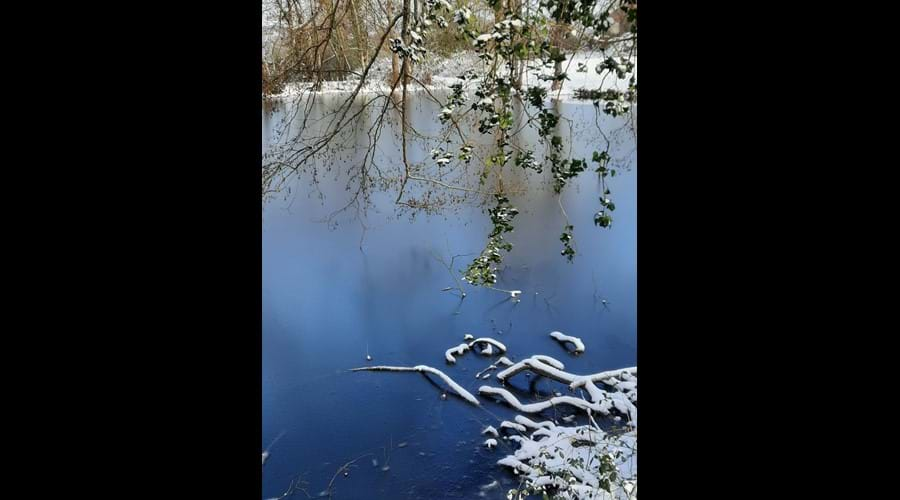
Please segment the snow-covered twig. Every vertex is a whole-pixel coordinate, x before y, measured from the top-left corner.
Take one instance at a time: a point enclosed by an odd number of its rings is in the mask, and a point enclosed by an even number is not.
[[[579,354],[585,352],[585,347],[583,343],[580,338],[563,334],[562,332],[556,331],[550,332],[550,336],[562,343],[570,342],[575,346],[574,352]]]
[[[510,366],[514,364],[513,362],[506,357],[502,357],[494,364],[502,364],[506,366]]]
[[[511,299],[517,302],[521,300],[519,297],[523,292],[520,290],[507,290],[495,287],[486,287],[490,290],[493,290],[501,292],[509,295]]]
[[[479,387],[479,393],[485,395],[496,395],[501,397],[511,406],[524,413],[539,413],[554,406],[566,404],[582,409],[588,409],[606,414],[608,414],[612,404],[602,406],[598,404],[593,404],[581,399],[570,396],[560,396],[539,402],[527,404],[523,404],[511,393],[505,389],[486,386]]]
[[[511,393],[505,389],[483,386],[478,390],[482,394],[490,394],[500,396],[510,405],[525,413],[537,413],[554,406],[565,404],[607,415],[613,408],[627,416],[632,425],[636,425],[637,411],[635,404],[637,397],[636,367],[627,368],[588,375],[577,375],[569,373],[547,363],[544,356],[532,356],[513,365],[496,375],[499,380],[504,381],[521,372],[527,370],[568,385],[572,389],[585,389],[590,397],[590,401],[569,396],[559,396],[537,403],[523,404]],[[596,383],[604,384],[616,390],[610,392],[599,388]]]
[[[632,367],[601,372],[589,375],[582,376],[576,375],[563,371],[562,364],[548,356],[539,355],[535,355],[518,362],[497,374],[497,378],[504,381],[521,372],[527,370],[566,384],[571,384],[582,379],[587,379],[594,383],[601,382],[621,376],[632,376],[637,374],[637,367]]]
[[[486,379],[490,377],[486,372],[497,369],[499,365],[510,366],[514,364],[514,363],[504,356],[499,359],[494,363],[490,365],[486,368],[480,372],[476,373],[475,378],[481,378]]]
[[[465,351],[469,350],[469,345],[465,343],[462,343],[457,346],[453,347],[449,349],[445,352],[445,358],[449,364],[455,364],[456,360],[453,354],[460,355],[464,354]]]
[[[542,355],[538,354],[531,357],[536,360],[540,361],[560,370],[564,370],[565,368],[564,364],[556,359],[546,355]]]
[[[474,405],[480,406],[479,402],[474,396],[444,373],[432,367],[424,365],[418,365],[413,367],[382,366],[362,367],[352,369],[349,371],[380,371],[403,372],[410,372],[429,373],[439,377],[459,395]]]
[[[478,344],[488,344],[480,353],[486,356],[490,356],[494,355],[493,346],[499,350],[499,354],[506,353],[506,346],[502,343],[494,339],[487,337],[475,338],[467,334],[465,337],[468,343],[463,343],[456,346],[452,347],[445,351],[445,358],[448,363],[452,364],[456,364],[456,356],[460,356]]]
[[[546,428],[551,429],[557,426],[553,422],[549,421],[539,422],[535,422],[525,416],[517,415],[515,418],[516,422],[530,428],[535,429]]]
[[[479,343],[486,343],[492,345],[498,349],[501,354],[506,352],[507,350],[506,346],[502,343],[494,339],[487,337],[480,337],[470,341],[468,345],[470,348]]]
[[[508,421],[503,421],[501,424],[501,429],[506,428],[513,429],[523,433],[527,431],[526,427],[521,424]]]

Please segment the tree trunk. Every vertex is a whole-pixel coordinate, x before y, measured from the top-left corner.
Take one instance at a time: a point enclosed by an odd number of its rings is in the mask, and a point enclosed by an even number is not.
[[[516,55],[512,55],[510,59],[510,65],[512,73],[512,85],[517,90],[521,90],[523,82],[523,78],[525,66],[525,61]],[[521,0],[509,0],[510,10],[523,18],[523,6]],[[521,40],[521,36],[513,35],[513,42]]]
[[[352,18],[351,18],[355,33],[357,53],[359,54],[359,60],[361,67],[365,67],[367,61],[369,56],[368,51],[368,39],[363,34],[364,30],[361,27],[361,21],[355,0],[350,0],[350,6],[352,10]]]
[[[412,21],[414,22],[418,19],[419,13],[419,9],[418,0],[407,0],[407,14],[411,13],[410,12],[410,5],[411,3],[412,17]],[[409,83],[413,68],[413,61],[409,60],[407,64],[406,78],[406,82]],[[407,36],[403,43],[409,44],[411,38],[407,32]]]
[[[410,43],[409,26],[410,10],[411,12],[410,6],[411,0],[403,0],[403,15],[401,31],[401,38],[404,46],[409,47]],[[411,59],[407,56],[402,66],[403,78],[403,83],[405,87],[409,82],[410,67],[412,63]]]
[[[562,52],[561,45],[564,34],[567,30],[567,25],[555,24],[551,29],[551,44],[556,47]],[[554,65],[554,78],[558,78],[563,72],[562,61],[557,61]],[[559,90],[562,85],[562,80],[555,80],[551,83],[551,90]]]
[[[557,61],[554,66],[554,77],[557,78],[562,74],[562,62]],[[562,85],[562,80],[554,80],[551,85],[551,90],[559,90]]]
[[[392,72],[391,70],[390,84],[393,88],[399,77],[399,57],[397,53],[392,53],[391,62]],[[392,0],[387,0],[386,5],[387,10],[389,19],[393,17],[394,13],[394,9]],[[394,34],[394,30],[395,29],[391,28],[392,35]]]

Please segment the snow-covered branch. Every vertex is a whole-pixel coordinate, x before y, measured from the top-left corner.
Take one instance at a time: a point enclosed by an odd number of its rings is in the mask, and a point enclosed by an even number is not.
[[[583,343],[580,338],[563,334],[563,333],[558,331],[554,331],[549,334],[552,337],[562,343],[571,342],[574,346],[574,352],[579,354],[585,352],[585,347]]]
[[[474,405],[479,406],[479,402],[474,396],[444,373],[432,367],[424,365],[418,365],[414,367],[381,366],[362,367],[351,369],[352,372],[361,371],[380,371],[403,372],[415,372],[431,374],[438,376],[452,389],[459,395]]]

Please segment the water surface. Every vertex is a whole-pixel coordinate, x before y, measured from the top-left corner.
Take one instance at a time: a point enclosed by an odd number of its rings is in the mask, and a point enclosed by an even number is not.
[[[457,284],[438,258],[481,252],[490,228],[489,218],[477,204],[461,204],[437,214],[395,215],[396,190],[373,194],[373,204],[362,218],[352,209],[321,222],[350,199],[341,165],[359,156],[369,138],[362,132],[348,139],[348,147],[323,169],[315,188],[306,177],[291,185],[291,193],[268,200],[263,207],[263,402],[263,448],[282,432],[263,470],[263,498],[279,496],[296,476],[301,474],[312,497],[325,490],[340,466],[358,457],[348,476],[334,478],[334,499],[469,498],[479,496],[481,486],[497,480],[502,486],[484,493],[487,498],[501,498],[518,483],[514,475],[494,463],[513,449],[505,442],[492,452],[483,446],[482,428],[515,416],[507,407],[484,398],[479,409],[452,395],[442,400],[441,382],[413,373],[347,372],[351,368],[369,364],[430,365],[442,370],[475,395],[479,386],[497,382],[477,380],[474,375],[492,362],[471,350],[453,366],[446,365],[443,351],[462,342],[464,334],[493,337],[506,344],[513,361],[541,352],[562,360],[570,372],[587,373],[636,365],[636,166],[633,137],[626,135],[615,145],[614,156],[628,160],[631,167],[608,182],[616,205],[612,229],[594,227],[600,189],[597,175],[587,170],[563,192],[562,203],[575,229],[577,256],[571,264],[561,254],[559,236],[565,223],[555,194],[549,188],[549,172],[516,177],[532,188],[527,195],[511,197],[520,213],[508,238],[515,246],[504,262],[497,287],[524,291],[518,304],[496,290],[467,287],[464,301],[441,289]],[[572,152],[588,159],[599,146],[592,104],[566,103],[559,109],[573,124]],[[438,130],[432,105],[421,98],[410,119],[424,133]],[[574,358],[547,334],[554,330],[581,337],[587,346],[586,354]],[[379,164],[396,170],[400,162],[395,135],[388,132],[380,141]],[[522,400],[532,391],[566,390],[554,382],[517,377],[512,382]],[[263,139],[268,143],[288,109],[282,106],[263,114]],[[411,142],[416,161],[421,160],[434,145]],[[457,258],[455,269],[464,269],[473,256]],[[607,132],[621,125],[605,121],[600,123]]]

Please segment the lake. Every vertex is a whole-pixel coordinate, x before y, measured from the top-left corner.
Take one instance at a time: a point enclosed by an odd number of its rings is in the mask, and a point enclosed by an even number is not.
[[[444,361],[444,351],[463,342],[464,334],[493,337],[508,346],[507,356],[514,361],[535,354],[547,354],[565,362],[567,371],[584,374],[636,365],[636,275],[637,169],[634,135],[620,130],[625,121],[597,115],[591,102],[563,102],[557,108],[566,121],[567,152],[590,160],[592,151],[601,147],[598,125],[607,135],[617,130],[612,156],[628,166],[607,181],[616,208],[611,229],[594,226],[601,187],[592,166],[567,185],[560,200],[574,228],[577,254],[572,263],[560,255],[564,217],[550,183],[549,167],[541,174],[523,171],[509,162],[503,180],[528,191],[509,198],[520,211],[507,238],[515,247],[504,259],[496,288],[522,291],[519,303],[502,291],[464,285],[465,299],[443,289],[457,285],[461,272],[484,247],[491,225],[484,206],[472,199],[435,198],[434,210],[396,212],[397,185],[372,186],[364,212],[357,206],[334,214],[354,198],[347,176],[371,140],[366,130],[372,116],[361,116],[359,129],[347,135],[340,150],[319,161],[314,184],[309,173],[290,180],[279,194],[264,202],[262,240],[263,450],[278,437],[263,468],[263,498],[279,497],[299,475],[313,498],[333,483],[333,499],[506,498],[506,491],[519,485],[515,475],[495,462],[515,449],[503,439],[493,451],[483,445],[482,429],[517,415],[507,406],[481,396],[478,408],[449,393],[443,400],[443,382],[414,373],[348,372],[351,368],[375,364],[410,366],[424,364],[440,369],[476,396],[480,385],[498,385],[496,379],[478,380],[474,375],[496,360],[470,350],[451,366]],[[439,134],[441,127],[435,118],[438,107],[421,93],[411,94],[410,124],[422,135]],[[263,107],[263,147],[269,149],[286,117],[305,113],[287,102]],[[396,174],[401,164],[396,130],[390,129],[378,139],[377,163],[383,172]],[[519,377],[510,382],[521,400],[531,400],[566,387],[547,379]],[[547,335],[555,329],[581,338],[587,346],[585,354],[576,357]],[[438,141],[416,136],[409,139],[411,161],[425,161]],[[325,113],[338,104],[338,96],[323,96],[312,113]],[[427,199],[426,186],[410,181],[408,196]],[[344,464],[355,459],[347,475],[334,473]],[[455,259],[452,272],[446,267],[452,255],[473,254]],[[522,145],[535,140],[534,134],[523,134]],[[499,486],[483,491],[494,480]]]

